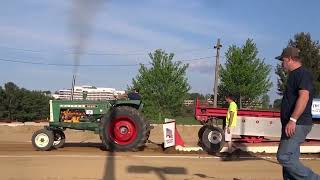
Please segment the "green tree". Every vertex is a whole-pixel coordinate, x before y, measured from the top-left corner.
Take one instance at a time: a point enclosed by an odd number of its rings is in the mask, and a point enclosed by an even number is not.
[[[226,57],[226,62],[224,67],[220,65],[221,73],[221,82],[219,85],[219,96],[222,101],[225,93],[226,92],[233,94],[240,105],[240,108],[242,108],[242,101],[245,100],[250,102],[258,99],[262,95],[267,93],[272,86],[269,75],[270,74],[271,66],[264,63],[264,60],[257,57],[258,51],[256,45],[252,39],[248,39],[242,47],[238,47],[234,45],[230,46],[225,55]]]
[[[19,113],[16,114],[18,120],[23,121],[29,121],[42,119],[46,119],[49,115],[49,103],[50,97],[45,95],[45,93],[41,91],[28,91],[30,90],[21,89],[21,93],[23,94],[21,101],[19,105]]]
[[[288,45],[288,47],[295,47],[299,49],[300,49],[300,57],[302,60],[303,66],[304,66],[312,72],[314,79],[314,83],[316,91],[314,95],[319,96],[320,94],[320,54],[319,50],[320,48],[319,41],[313,41],[311,37],[310,33],[306,33],[302,32],[294,35],[294,38],[289,40]],[[278,65],[276,71],[277,76],[278,74],[278,94],[282,95],[285,89],[286,81],[287,77],[287,73],[282,69],[280,65]]]
[[[5,94],[4,90],[0,85],[0,119],[3,119],[4,117],[5,106],[4,105]]]
[[[30,121],[40,119],[46,119],[49,115],[49,103],[50,97],[45,95],[47,93],[40,91],[30,91],[24,88],[20,88],[12,82],[9,82],[4,85],[4,89],[0,88],[0,119],[5,119],[21,121]]]
[[[273,103],[273,109],[280,110],[281,106],[281,103],[282,99],[275,99]]]
[[[266,94],[264,95],[263,95],[261,99],[262,107],[264,109],[269,109],[270,101],[270,97]]]
[[[286,84],[288,76],[288,73],[284,71],[281,64],[277,64],[275,72],[278,76],[277,83],[277,88],[278,92],[276,92],[280,95],[284,95],[283,94],[286,88]]]
[[[49,116],[50,111],[49,102],[52,98],[41,91],[31,91],[31,93],[34,98],[33,104],[33,108],[34,108],[32,112],[35,112],[36,114],[37,115],[33,118],[37,120],[42,119],[42,120],[48,118]]]
[[[198,93],[188,93],[189,98],[188,96],[188,98],[192,100],[198,99],[197,98],[201,100],[205,100],[206,97],[202,94]]]
[[[17,115],[19,102],[21,100],[19,90],[20,90],[18,86],[16,86],[13,82],[9,82],[4,85],[4,102],[3,100],[4,106],[4,118],[8,118],[10,120],[14,120],[15,118],[16,113]]]
[[[144,105],[143,111],[147,117],[160,121],[164,119],[162,118],[168,117],[168,118],[177,116],[181,111],[184,101],[188,96],[187,92],[191,89],[187,81],[186,74],[187,64],[183,64],[180,62],[173,62],[174,53],[167,54],[165,51],[159,49],[154,52],[149,54],[151,67],[149,68],[142,64],[140,66],[138,75],[132,80],[133,88],[138,88],[142,97]]]

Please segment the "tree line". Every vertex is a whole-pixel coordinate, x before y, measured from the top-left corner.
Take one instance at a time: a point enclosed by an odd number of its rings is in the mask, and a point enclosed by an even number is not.
[[[293,38],[288,41],[288,43],[287,47],[295,47],[301,50],[299,54],[302,61],[303,66],[307,68],[313,75],[313,83],[315,87],[315,90],[314,97],[320,97],[320,45],[318,40],[312,40],[310,33],[301,32],[296,34],[295,34]],[[276,73],[278,77],[277,84],[277,93],[282,96],[284,92],[286,87],[286,82],[289,74],[282,69],[281,64],[282,63],[279,63],[276,68]],[[281,104],[281,99],[276,99],[274,102],[273,106],[277,108],[280,108]]]
[[[4,84],[4,87],[0,86],[0,121],[19,121],[21,122],[37,120],[46,120],[49,116],[49,104],[50,96],[45,95],[51,93],[48,91],[31,91],[24,88],[20,88],[12,82],[8,82]]]
[[[186,113],[192,115],[192,109],[191,111],[183,105],[184,100],[194,97],[196,95],[200,98],[204,99],[205,95],[196,94],[188,94],[190,87],[186,76],[186,72],[188,65],[178,61],[173,62],[174,56],[173,52],[169,54],[159,48],[153,53],[149,53],[151,67],[147,67],[141,63],[138,75],[132,80],[132,88],[139,89],[141,94],[144,105],[143,112],[148,118],[157,121],[163,121],[164,117],[173,118]],[[267,106],[269,106],[269,98],[266,93],[268,92],[272,85],[270,81],[270,74],[271,69],[270,65],[265,64],[263,59],[257,58],[258,52],[255,44],[252,39],[248,39],[242,47],[238,47],[234,45],[230,46],[226,54],[226,64],[220,67],[221,71],[221,82],[219,85],[219,95],[220,101],[224,101],[224,93],[227,92],[235,95],[236,101],[240,103],[240,109],[242,100],[248,102],[256,103],[262,101],[267,102]],[[209,82],[202,82],[207,84]]]
[[[320,96],[320,48],[319,41],[316,41],[312,40],[310,33],[306,33],[303,32],[295,34],[294,39],[290,39],[287,46],[294,47],[300,49],[300,54],[299,52],[300,57],[302,60],[303,66],[307,68],[313,75],[313,82],[315,86],[315,97]],[[277,82],[278,90],[278,95],[282,95],[285,89],[288,75],[288,73],[284,71],[281,67],[281,65],[279,62],[276,69],[276,73],[279,77]]]
[[[180,62],[173,62],[174,57],[173,53],[168,54],[164,51],[160,49],[154,52],[149,54],[151,62],[151,67],[140,65],[139,73],[132,81],[132,88],[136,88],[140,89],[145,105],[144,112],[147,117],[157,120],[161,120],[165,117],[173,117],[178,116],[186,110],[192,112],[183,106],[183,99],[197,96],[203,99],[205,96],[198,94],[188,94],[190,87],[187,81],[186,72],[188,65]],[[220,66],[220,82],[218,86],[218,98],[223,103],[225,94],[228,93],[235,96],[235,100],[242,109],[244,101],[250,108],[250,104],[261,103],[263,109],[268,109],[271,105],[270,98],[267,94],[273,85],[270,79],[270,75],[272,67],[265,63],[265,59],[259,56],[259,52],[253,39],[247,39],[245,43],[241,46],[232,45],[228,47],[225,55],[226,59],[226,63]],[[295,35],[293,39],[289,39],[288,46],[298,47],[301,51],[300,55],[303,61],[303,65],[307,67],[314,75],[314,83],[316,87],[315,95],[320,96],[320,63],[319,42],[312,40],[310,34],[302,32]],[[285,88],[287,73],[282,70],[280,61],[279,61],[275,72],[278,77],[277,85],[278,93],[280,96]],[[279,110],[281,99],[276,99],[273,103],[273,108]],[[271,59],[276,62],[278,60],[273,59]],[[207,94],[205,99],[209,98]]]
[[[163,50],[159,49],[149,54],[150,66],[140,64],[138,74],[132,80],[132,85],[127,87],[129,92],[132,89],[139,89],[144,104],[143,113],[149,119],[162,122],[164,118],[171,118],[188,115],[192,117],[193,111],[192,107],[184,107],[184,100],[199,98],[203,100],[211,98],[211,94],[203,95],[196,93],[189,93],[191,87],[188,82],[186,74],[189,64],[185,64],[180,61],[174,61],[174,53],[167,53]],[[244,103],[250,107],[250,103],[254,104],[258,103],[262,104],[262,108],[268,109],[270,105],[270,99],[267,94],[273,85],[270,79],[271,66],[265,63],[265,59],[259,56],[259,52],[253,39],[247,39],[242,46],[230,45],[225,53],[226,63],[220,66],[220,79],[218,97],[221,103],[224,101],[224,95],[227,93],[233,94],[238,105],[241,109]],[[25,121],[48,118],[49,114],[49,107],[48,102],[51,98],[45,95],[46,92],[38,91],[31,91],[21,88],[10,82],[1,87],[0,85],[0,120],[6,119],[11,120]],[[302,33],[294,34],[294,38],[289,40],[288,46],[298,47],[301,51],[301,56],[303,63],[314,75],[314,82],[316,89],[316,96],[320,96],[320,55],[319,51],[320,47],[319,42],[312,40],[310,33]],[[278,77],[277,86],[278,94],[281,96],[285,88],[286,80],[288,74],[282,70],[280,61],[279,61],[275,72]],[[281,99],[276,99],[273,103],[273,108],[279,108],[281,103]],[[203,83],[210,84],[210,82],[204,82]]]

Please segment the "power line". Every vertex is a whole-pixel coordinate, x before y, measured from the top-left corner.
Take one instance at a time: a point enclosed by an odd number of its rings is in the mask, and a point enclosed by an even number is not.
[[[0,45],[1,48],[12,49],[12,50],[23,51],[35,53],[40,53],[43,51],[36,50],[26,49],[16,48],[4,46]]]
[[[82,67],[81,66],[93,67],[108,66],[137,66],[140,64],[122,64],[114,65],[98,64],[94,65],[90,64],[82,65],[81,64],[77,65],[71,64],[55,63],[48,63],[40,62],[24,61],[18,60],[4,59],[0,58],[0,61],[10,62],[17,63],[28,64],[39,65],[56,66],[67,66],[71,67],[76,66]]]
[[[93,51],[83,52],[73,52],[69,50],[64,50],[55,53],[70,54],[70,55],[75,54],[90,55],[99,56],[135,56],[144,55],[148,55],[148,53],[140,51],[136,51],[136,53],[132,52],[124,52],[120,53],[114,52],[98,51],[94,52]],[[20,48],[10,47],[2,45],[0,45],[0,48],[4,48],[13,50],[26,52],[33,53],[50,53],[49,51],[43,50],[37,50]],[[195,49],[186,49],[174,50],[177,52],[193,52],[207,50],[214,49],[212,48],[199,48]]]
[[[149,63],[144,63],[126,64],[80,64],[76,65],[72,64],[56,63],[35,62],[31,61],[26,61],[14,59],[8,59],[0,58],[0,61],[8,62],[13,63],[29,64],[36,65],[56,66],[77,67],[124,67],[135,66],[139,66],[140,64],[149,65],[151,64]],[[194,61],[198,61],[208,59],[216,56],[207,56],[209,57],[204,57],[192,59],[178,60],[179,61],[183,62]],[[175,62],[177,62],[176,60]]]
[[[193,59],[181,60],[177,60],[180,61],[184,62],[191,61],[196,61],[206,59],[212,58],[217,56],[206,56],[208,57],[204,57]]]

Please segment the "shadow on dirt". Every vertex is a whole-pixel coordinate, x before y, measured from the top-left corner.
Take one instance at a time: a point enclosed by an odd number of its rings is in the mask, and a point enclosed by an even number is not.
[[[248,143],[240,142],[234,142],[233,144],[233,148],[234,148],[233,152],[230,154],[227,152],[222,152],[213,154],[209,154],[220,158],[221,161],[239,161],[258,160],[262,160],[267,161],[271,163],[278,164],[278,163],[276,159],[276,155],[274,154],[267,153],[263,152],[259,153],[254,153],[249,151],[245,151],[242,149],[248,149],[249,145]]]
[[[64,147],[66,148],[69,147],[92,147],[100,149],[104,149],[102,148],[106,149],[105,148],[102,143],[85,142],[81,143],[83,142],[81,142],[77,143],[65,143]]]
[[[143,166],[128,166],[127,170],[129,174],[130,173],[141,174],[146,174],[155,173],[159,179],[163,180],[167,180],[168,179],[164,176],[167,175],[185,175],[187,174],[187,170],[183,167],[161,167]]]

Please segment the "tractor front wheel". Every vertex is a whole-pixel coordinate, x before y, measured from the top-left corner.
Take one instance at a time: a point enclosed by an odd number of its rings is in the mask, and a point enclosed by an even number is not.
[[[42,151],[47,151],[51,149],[53,145],[54,140],[54,136],[53,131],[45,129],[41,129],[41,130],[36,131],[33,135],[31,140],[32,142],[33,147],[37,150]]]

